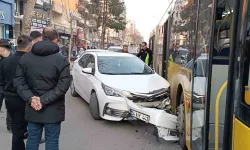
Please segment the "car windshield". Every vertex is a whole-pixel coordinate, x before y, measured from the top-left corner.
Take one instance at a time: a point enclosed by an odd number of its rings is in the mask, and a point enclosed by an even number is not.
[[[110,51],[112,51],[117,52],[122,50],[122,48],[120,48],[116,47],[118,48],[112,47],[107,49]]]
[[[154,73],[152,69],[150,68],[143,62],[138,58],[136,57],[132,57],[114,56],[99,56],[98,59],[98,67],[99,71],[101,74],[120,75],[139,75],[152,74]]]

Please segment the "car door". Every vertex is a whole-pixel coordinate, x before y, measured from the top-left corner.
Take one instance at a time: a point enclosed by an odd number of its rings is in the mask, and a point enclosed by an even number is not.
[[[84,92],[85,92],[84,94],[86,95],[86,99],[85,99],[88,103],[89,101],[91,96],[91,92],[94,86],[94,84],[96,81],[95,73],[96,67],[96,61],[94,56],[92,55],[91,54],[88,58],[87,62],[86,63],[86,68],[92,68],[94,72],[93,74],[85,74],[85,79],[86,79],[84,83],[85,88]]]
[[[87,98],[85,93],[86,87],[84,85],[86,81],[86,76],[85,78],[86,74],[84,73],[83,72],[83,68],[86,68],[87,67],[87,63],[88,59],[90,56],[90,54],[84,54],[79,60],[77,65],[74,67],[75,71],[74,73],[75,75],[75,86],[78,93],[82,98],[86,100],[86,98]]]

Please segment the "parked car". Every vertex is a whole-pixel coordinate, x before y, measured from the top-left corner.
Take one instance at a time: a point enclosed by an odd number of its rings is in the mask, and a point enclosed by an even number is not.
[[[119,46],[110,46],[107,50],[115,52],[119,52],[122,51],[123,48]]]
[[[169,98],[169,82],[167,81],[156,73],[142,61],[134,55],[125,53],[117,53],[100,50],[93,50],[91,51],[85,51],[74,63],[72,69],[72,80],[70,88],[72,96],[80,96],[89,103],[89,107],[91,115],[95,120],[103,119],[115,121],[120,121],[125,118],[130,113],[127,106],[125,98],[139,106],[146,107],[155,108],[163,103],[163,101]],[[140,114],[136,114],[140,117]]]

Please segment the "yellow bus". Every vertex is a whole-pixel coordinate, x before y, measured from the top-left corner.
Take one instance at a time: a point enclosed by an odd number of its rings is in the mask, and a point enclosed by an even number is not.
[[[172,0],[166,8],[166,11],[159,23],[152,32],[150,36],[149,43],[154,55],[153,65],[156,72],[168,80],[171,86],[170,91],[172,102],[172,110],[178,117],[177,129],[179,133],[179,143],[183,150],[208,150],[212,149],[217,150],[221,149],[226,150],[250,150],[250,69],[250,0]]]

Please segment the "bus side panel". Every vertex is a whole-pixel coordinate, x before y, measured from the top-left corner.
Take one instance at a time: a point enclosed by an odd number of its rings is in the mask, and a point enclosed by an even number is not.
[[[250,150],[250,141],[249,143],[250,135],[250,128],[248,127],[239,120],[236,118],[234,118],[234,129],[233,134],[234,132],[233,139],[233,150]]]
[[[185,75],[181,73],[182,69],[187,70],[185,71],[188,75],[188,73],[192,73],[192,71],[190,71],[182,66],[172,61],[168,61],[168,79],[171,86],[171,91],[172,107],[172,111],[175,112],[176,112],[176,108],[178,107],[179,99],[177,99],[177,96],[180,94],[178,90],[178,86],[181,86],[183,94],[184,94],[185,113],[186,123],[186,144],[189,149],[191,149],[190,146],[191,146],[190,142],[191,130],[191,123],[190,125],[191,118],[190,111],[190,106],[186,106],[187,102],[191,102],[191,87],[190,83],[183,78]],[[192,77],[192,74],[191,75]]]

